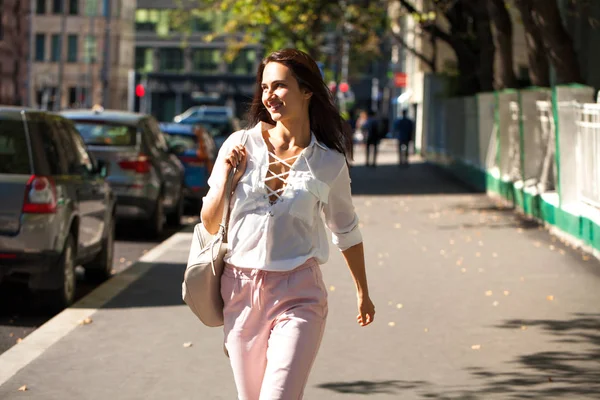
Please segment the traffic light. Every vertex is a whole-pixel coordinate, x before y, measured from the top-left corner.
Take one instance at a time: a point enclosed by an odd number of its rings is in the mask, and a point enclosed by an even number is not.
[[[135,92],[136,96],[141,98],[142,97],[145,95],[145,89],[144,85],[140,84],[137,84],[135,88]]]

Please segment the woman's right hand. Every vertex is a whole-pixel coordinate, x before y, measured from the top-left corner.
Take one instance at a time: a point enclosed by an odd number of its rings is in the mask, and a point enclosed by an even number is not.
[[[237,184],[244,173],[246,168],[247,162],[247,153],[244,145],[236,145],[229,153],[225,159],[225,177],[227,177],[233,168],[238,168],[234,176],[233,180],[232,191],[237,185]]]

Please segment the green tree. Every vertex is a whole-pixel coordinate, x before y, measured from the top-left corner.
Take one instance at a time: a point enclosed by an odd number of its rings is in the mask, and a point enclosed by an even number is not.
[[[381,36],[386,25],[385,12],[386,0],[281,0],[277,1],[257,0],[180,0],[180,9],[173,13],[173,18],[178,21],[174,24],[184,31],[190,27],[192,19],[202,13],[217,10],[224,15],[225,23],[205,38],[209,41],[222,37],[227,41],[228,51],[225,57],[230,61],[240,49],[252,43],[261,43],[266,53],[285,47],[294,47],[305,51],[318,60],[324,60],[327,52],[338,54],[341,48],[341,37],[347,38],[351,44],[350,54],[360,54],[362,59],[379,54]]]

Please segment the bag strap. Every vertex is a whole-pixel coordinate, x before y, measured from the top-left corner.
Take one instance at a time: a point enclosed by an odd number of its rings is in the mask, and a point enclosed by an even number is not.
[[[225,188],[226,186],[223,217],[220,226],[220,233],[224,240],[228,226],[228,219],[230,210],[229,207],[230,202],[233,189],[232,187],[233,183],[233,178],[236,172],[237,172],[237,168],[232,168],[227,178]],[[241,140],[241,145],[245,145],[248,137],[248,134],[246,130],[244,130]]]

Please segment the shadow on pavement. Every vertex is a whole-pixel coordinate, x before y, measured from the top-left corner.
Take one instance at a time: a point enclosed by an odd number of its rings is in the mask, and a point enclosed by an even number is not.
[[[414,389],[429,383],[422,381],[407,381],[395,380],[373,381],[367,381],[359,380],[361,381],[339,382],[334,382],[317,385],[318,388],[330,390],[337,393],[348,394],[360,394],[364,395],[373,394],[398,394],[403,390]]]
[[[350,172],[352,183],[352,195],[421,195],[444,194],[477,193],[474,190],[436,167],[425,163],[419,162],[404,166],[385,164],[373,168],[362,165],[351,166]]]
[[[576,313],[572,319],[566,320],[508,320],[497,328],[515,330],[525,327],[529,329],[539,329],[552,336],[556,344],[578,344],[577,348],[570,350],[552,351],[546,351],[520,355],[510,363],[513,367],[511,372],[500,372],[474,367],[469,370],[473,377],[479,381],[479,388],[475,391],[445,390],[441,393],[431,392],[423,395],[428,399],[456,399],[487,398],[487,395],[502,395],[512,399],[567,399],[600,398],[600,314],[588,314]]]
[[[95,306],[105,309],[109,308],[113,309],[126,308],[178,306],[185,304],[182,299],[181,292],[181,286],[186,265],[182,263],[155,262],[149,263],[139,261],[130,268],[132,269],[141,269],[150,268],[146,272],[124,289],[123,291],[103,305],[95,305],[88,302],[81,306],[86,307]],[[127,274],[127,270],[123,273]]]

